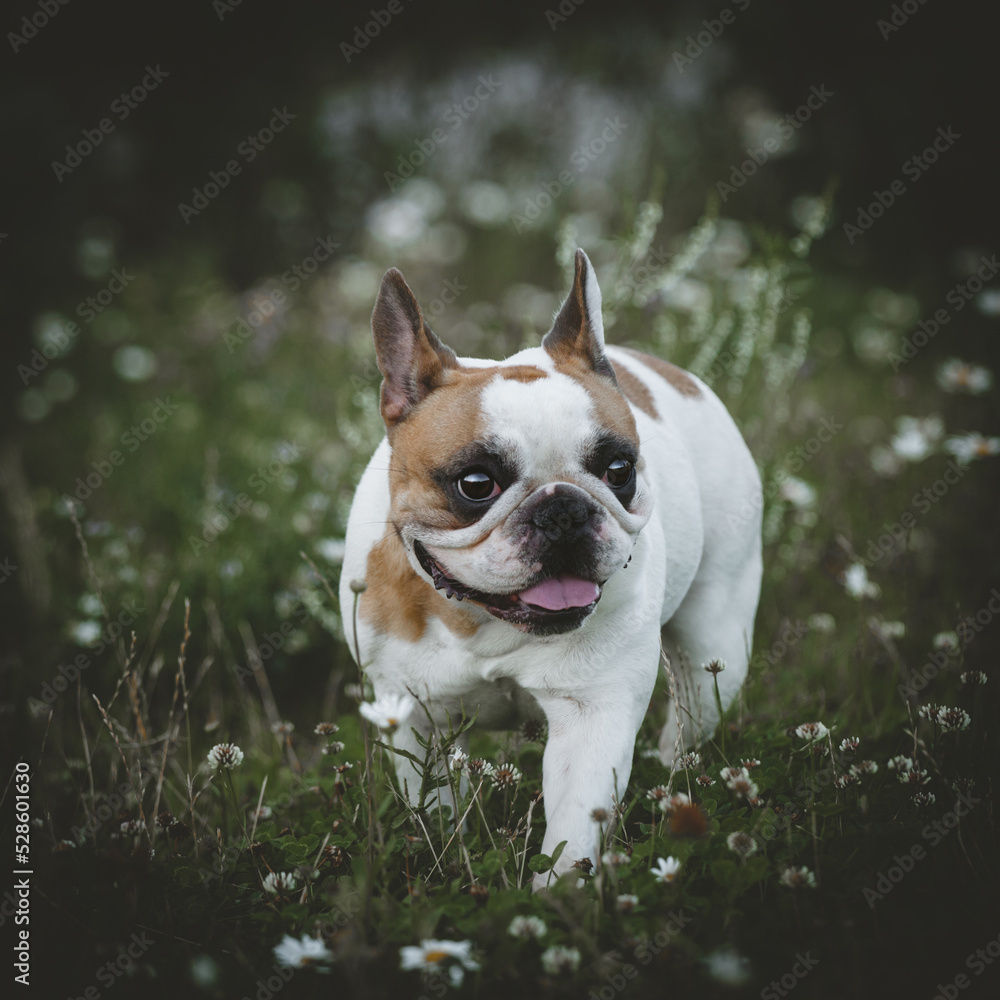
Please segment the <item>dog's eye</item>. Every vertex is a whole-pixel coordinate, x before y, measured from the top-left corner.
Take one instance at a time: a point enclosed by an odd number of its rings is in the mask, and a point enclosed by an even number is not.
[[[472,471],[461,476],[457,481],[458,492],[466,499],[478,502],[487,500],[499,495],[501,491],[495,480],[488,473],[481,471]]]
[[[632,462],[622,458],[616,458],[610,464],[603,478],[606,483],[614,489],[619,489],[628,485],[632,478],[634,470],[634,466]]]

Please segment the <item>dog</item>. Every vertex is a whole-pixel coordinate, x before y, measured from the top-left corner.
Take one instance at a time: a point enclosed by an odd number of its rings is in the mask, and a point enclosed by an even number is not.
[[[600,288],[588,256],[576,250],[573,286],[542,343],[501,361],[460,358],[431,331],[400,271],[390,268],[382,281],[372,315],[374,346],[381,375],[380,409],[387,433],[360,480],[349,516],[340,589],[345,633],[378,698],[412,695],[421,705],[395,735],[395,747],[424,759],[414,730],[426,739],[466,715],[488,730],[515,728],[528,718],[548,722],[542,780],[546,828],[541,850],[549,855],[565,840],[557,875],[585,857],[597,860],[602,827],[593,816],[607,815],[628,784],[636,739],[660,668],[662,646],[689,693],[686,715],[675,705],[660,733],[660,758],[669,765],[681,745],[697,746],[720,721],[709,662],[725,662],[717,676],[723,710],[736,698],[747,672],[762,572],[759,474],[744,440],[723,404],[699,378],[650,355],[604,344]],[[419,797],[420,771],[406,756],[395,756],[397,775],[412,801]]]

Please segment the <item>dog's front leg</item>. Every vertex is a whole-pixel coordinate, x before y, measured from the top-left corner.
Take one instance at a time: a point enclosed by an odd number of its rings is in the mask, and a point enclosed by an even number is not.
[[[594,815],[595,809],[611,813],[614,799],[620,800],[624,797],[631,769],[635,738],[648,703],[649,691],[611,693],[605,690],[597,694],[555,694],[551,692],[534,692],[548,719],[549,735],[543,758],[543,797],[546,821],[542,852],[551,856],[561,841],[567,842],[554,870],[557,875],[569,870],[577,860],[588,858],[598,865],[602,824]],[[535,876],[534,889],[542,888],[553,876],[549,872]]]

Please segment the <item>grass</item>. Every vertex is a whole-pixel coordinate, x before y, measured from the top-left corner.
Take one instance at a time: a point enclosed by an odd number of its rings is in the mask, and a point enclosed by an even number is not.
[[[545,823],[540,781],[544,732],[472,735],[472,755],[521,773],[510,787],[472,775],[458,830],[434,807],[410,808],[392,780],[392,734],[362,721],[356,707],[367,691],[342,642],[335,567],[353,481],[380,433],[368,338],[305,342],[305,353],[343,388],[317,408],[324,386],[302,381],[303,345],[283,336],[271,355],[254,356],[265,340],[210,347],[217,383],[199,379],[188,347],[177,349],[194,385],[136,459],[117,467],[82,507],[48,495],[42,526],[77,552],[57,593],[77,646],[30,684],[35,921],[64,957],[34,971],[67,995],[252,997],[469,995],[663,996],[742,996],[863,997],[933,989],[964,971],[966,956],[995,939],[996,850],[993,568],[975,558],[992,515],[987,459],[971,463],[925,511],[913,498],[942,479],[949,459],[935,440],[927,457],[882,475],[872,469],[871,450],[888,442],[897,415],[941,412],[949,432],[995,425],[995,398],[948,395],[933,383],[934,356],[919,357],[900,377],[872,358],[871,339],[902,336],[910,320],[903,297],[814,275],[807,254],[828,210],[818,203],[812,224],[789,240],[761,236],[739,282],[704,265],[724,242],[711,214],[664,265],[648,257],[660,215],[651,203],[639,207],[629,241],[599,249],[609,341],[638,343],[700,373],[724,396],[761,464],[765,486],[765,576],[751,675],[739,702],[690,766],[667,771],[651,752],[669,707],[665,673],[637,742],[632,778],[604,844],[621,862],[575,872],[533,895],[527,883],[553,861],[538,854]],[[464,962],[432,945],[428,972],[401,969],[401,950],[427,939],[472,943]],[[302,968],[281,967],[273,952],[284,936],[315,938],[323,957]],[[59,455],[69,469],[110,453],[123,421],[107,420],[82,457]],[[917,712],[925,704],[963,707],[972,723],[950,733]],[[857,598],[845,590],[845,572],[864,558],[873,587]],[[519,332],[485,321],[479,336],[508,351]],[[202,320],[215,291],[204,287],[177,310]],[[307,338],[317,306],[303,305],[283,321]],[[209,752],[219,743],[239,746],[232,768],[211,766]],[[518,917],[537,917],[543,937],[510,933]],[[440,764],[454,733],[427,746],[425,765]],[[913,696],[900,692],[930,662],[933,679]],[[565,225],[556,258],[565,270],[576,234]],[[140,420],[152,404],[139,394],[121,404]],[[670,881],[653,876],[661,857],[681,862]],[[958,643],[941,653],[934,636],[953,629]],[[998,974],[987,967],[971,986],[994,988]],[[972,669],[987,671],[986,686],[960,681]],[[140,284],[132,319],[150,307]],[[815,740],[799,727],[821,720]],[[914,524],[892,531],[909,510]]]

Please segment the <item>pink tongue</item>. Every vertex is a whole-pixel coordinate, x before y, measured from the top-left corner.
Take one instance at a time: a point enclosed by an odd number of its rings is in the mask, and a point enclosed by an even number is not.
[[[518,595],[523,602],[549,610],[560,610],[568,608],[585,607],[597,600],[600,592],[598,585],[574,576],[564,576],[559,578],[546,580]]]

